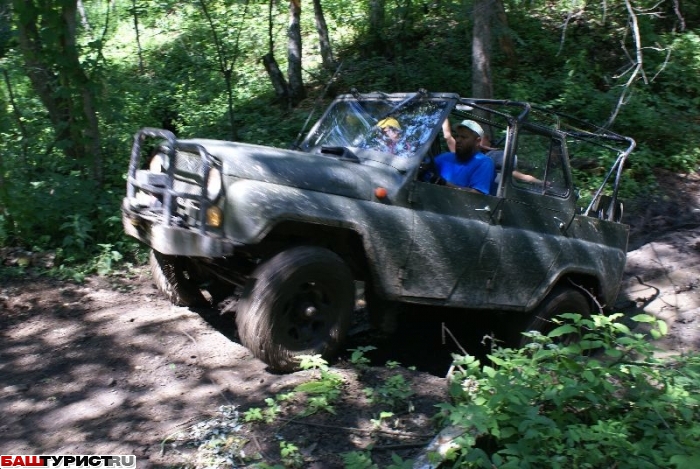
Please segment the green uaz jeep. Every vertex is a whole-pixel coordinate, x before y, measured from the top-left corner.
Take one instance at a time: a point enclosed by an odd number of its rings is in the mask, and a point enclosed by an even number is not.
[[[136,134],[128,174],[127,194],[122,207],[125,232],[152,247],[151,266],[156,285],[176,305],[210,304],[234,312],[241,342],[274,370],[295,370],[301,354],[320,354],[330,359],[344,340],[355,311],[355,284],[363,281],[371,321],[380,323],[390,304],[407,303],[443,306],[505,316],[515,330],[550,330],[552,316],[565,312],[583,313],[614,304],[625,263],[629,227],[621,223],[622,209],[617,190],[625,160],[634,147],[634,140],[524,102],[462,98],[455,94],[419,92],[410,94],[354,93],[339,96],[295,149],[284,149],[227,141],[178,138],[167,130],[144,128]],[[479,122],[490,138],[496,171],[490,195],[436,184],[434,157],[447,150],[441,125],[448,117],[453,124],[466,118]],[[580,195],[574,183],[571,161],[608,162],[599,191]],[[398,140],[388,143],[379,122],[398,122]]]

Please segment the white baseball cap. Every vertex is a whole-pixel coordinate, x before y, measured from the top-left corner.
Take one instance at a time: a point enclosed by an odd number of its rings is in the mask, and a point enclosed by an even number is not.
[[[465,120],[456,125],[458,126],[456,127],[465,127],[471,130],[475,133],[480,137],[484,137],[484,131],[480,124],[472,120]]]

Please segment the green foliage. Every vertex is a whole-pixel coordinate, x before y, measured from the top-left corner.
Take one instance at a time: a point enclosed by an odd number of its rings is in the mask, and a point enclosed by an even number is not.
[[[279,405],[279,401],[288,398],[290,395],[283,395],[284,397],[269,398],[265,399],[266,408],[252,408],[245,411],[243,415],[245,422],[259,422],[272,423],[281,412],[281,406]]]
[[[470,355],[454,357],[454,371],[449,380],[450,402],[440,404],[436,420],[455,429],[450,449],[440,467],[488,468],[553,467],[685,468],[697,466],[700,456],[700,401],[696,389],[700,374],[700,355],[686,355],[658,358],[651,340],[661,338],[667,331],[666,323],[646,313],[627,318],[620,314],[585,317],[571,312],[557,319],[558,325],[546,336],[528,332],[532,342],[522,349],[495,349],[484,364]],[[266,409],[252,408],[242,414],[245,422],[272,423],[284,410],[284,403],[293,400],[297,405],[301,394],[325,396],[342,392],[342,384],[319,356],[300,357],[304,367],[318,371],[321,377],[301,384],[293,392],[266,399]],[[405,402],[414,393],[398,373],[372,393],[387,399],[386,403]],[[282,465],[256,464],[261,468],[303,467],[305,462],[295,442],[281,441],[280,448]],[[379,467],[372,461],[371,450],[343,453],[344,468],[352,469],[370,469]],[[218,438],[203,447],[217,449],[238,448],[236,441]],[[388,469],[407,469],[414,465],[394,454]],[[378,429],[395,414],[390,411],[381,411],[372,422]],[[557,337],[573,333],[581,338],[579,342],[563,345],[556,342]],[[313,414],[305,410],[299,418]]]
[[[342,454],[345,469],[379,469],[379,466],[372,461],[371,454],[367,452],[352,451],[354,452],[350,452]],[[405,461],[397,455],[393,453],[392,458],[392,463],[389,465],[384,467],[383,469],[411,469],[413,465],[412,461],[409,460]]]
[[[694,355],[662,360],[657,358],[646,334],[632,330],[620,321],[621,315],[582,318],[578,315],[562,315],[562,325],[546,336],[533,336],[533,343],[521,350],[499,349],[489,356],[490,363],[483,365],[472,356],[455,357],[457,371],[450,382],[450,391],[455,403],[439,405],[444,422],[468,430],[454,441],[456,447],[448,456],[454,467],[618,467],[622,468],[683,467],[689,460],[696,464],[700,457],[699,429],[700,403],[695,388],[700,375],[700,357]],[[656,338],[666,333],[666,324],[646,314],[631,318]],[[553,338],[575,331],[581,334],[581,342],[565,346],[556,344]],[[586,352],[597,351],[592,357],[586,357]]]
[[[377,350],[375,346],[361,346],[355,349],[349,349],[352,353],[350,359],[351,363],[359,368],[365,368],[371,363],[370,359],[365,356],[365,353],[373,350]]]
[[[289,442],[281,441],[280,444],[280,449],[281,459],[285,467],[290,468],[299,468],[303,467],[304,463],[304,459],[297,446]]]
[[[346,468],[351,469],[378,469],[377,465],[373,463],[372,459],[370,454],[366,452],[358,452],[356,451],[343,454],[343,461]]]
[[[267,398],[265,402],[267,406],[263,408],[255,407],[243,412],[244,422],[257,422],[272,423],[283,411],[283,403],[291,400],[301,395],[306,397],[305,408],[300,415],[304,417],[323,411],[330,413],[335,413],[333,405],[340,397],[343,380],[338,374],[331,372],[326,361],[319,355],[304,355],[299,357],[301,368],[307,370],[317,370],[320,377],[297,385],[292,393],[281,393],[272,398]]]
[[[304,393],[308,396],[307,403],[307,408],[303,413],[304,417],[321,411],[325,411],[334,414],[333,404],[340,396],[343,383],[342,377],[337,374],[330,371],[327,362],[318,355],[310,356],[306,354],[301,357],[300,367],[305,370],[312,369],[320,371],[320,379],[303,383],[296,387],[294,391]]]
[[[395,410],[400,406],[406,406],[409,411],[413,410],[410,400],[414,393],[410,386],[402,375],[398,374],[390,377],[380,386],[376,388],[371,388],[365,389],[365,393],[371,402],[383,405],[387,405],[390,409]]]
[[[381,411],[383,412],[380,412],[377,419],[370,419],[370,421],[373,425],[376,428],[380,428],[385,420],[387,420],[394,416],[394,412]]]

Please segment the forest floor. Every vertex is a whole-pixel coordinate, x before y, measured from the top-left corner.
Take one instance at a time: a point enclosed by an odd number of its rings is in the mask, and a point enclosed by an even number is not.
[[[447,400],[446,375],[450,354],[459,348],[443,331],[446,326],[472,354],[484,353],[480,339],[492,326],[474,318],[458,319],[445,312],[405,319],[395,335],[386,338],[361,329],[351,336],[349,348],[373,345],[378,349],[365,354],[378,366],[392,359],[404,367],[371,366],[365,369],[352,365],[347,353],[330,369],[342,378],[342,391],[332,414],[323,411],[301,419],[298,413],[310,405],[297,397],[283,404],[275,423],[245,423],[242,415],[246,410],[268,408],[266,401],[311,379],[315,372],[306,371],[285,375],[273,374],[237,342],[233,319],[211,310],[197,310],[172,306],[159,295],[144,267],[125,274],[106,277],[94,276],[79,284],[28,274],[20,278],[0,278],[0,454],[136,454],[139,468],[203,466],[215,451],[236,453],[233,463],[239,468],[263,461],[269,464],[289,463],[295,452],[283,462],[280,444],[294,444],[305,468],[343,468],[341,453],[369,450],[379,467],[388,467],[393,453],[405,459],[415,458],[435,435],[435,405]],[[631,314],[644,311],[667,320],[670,333],[656,344],[666,353],[700,351],[700,177],[660,172],[660,196],[634,209],[626,222],[631,224],[630,252],[618,309]],[[394,405],[372,402],[365,391],[370,388],[394,396],[410,388],[413,394]],[[377,423],[381,411],[393,410],[394,416]],[[210,448],[197,450],[196,443],[208,440]],[[1,261],[12,261],[7,251]]]

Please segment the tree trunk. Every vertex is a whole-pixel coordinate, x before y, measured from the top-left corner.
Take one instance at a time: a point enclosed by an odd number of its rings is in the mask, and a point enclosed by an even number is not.
[[[205,0],[200,0],[200,5],[209,25],[216,52],[219,70],[223,76],[225,81],[228,101],[228,112],[230,128],[230,139],[233,141],[237,140],[237,134],[235,125],[234,110],[233,70],[234,66],[238,56],[238,39],[240,35],[241,26],[239,25],[237,38],[233,53],[233,57],[229,60],[224,44],[219,38],[215,24],[210,14]],[[245,19],[248,6],[248,0],[246,0],[243,16],[241,19],[241,24]]]
[[[288,89],[288,85],[283,74],[280,69],[273,54],[270,52],[261,58],[265,68],[275,91],[277,99],[281,102],[287,102],[289,92]]]
[[[275,91],[277,101],[289,105],[289,86],[274,56],[273,21],[273,0],[269,0],[268,8],[268,53],[262,57],[263,64]]]
[[[91,27],[89,23],[85,9],[82,0],[77,0],[77,7],[80,15],[81,21],[82,26],[86,31],[91,32]]]
[[[385,0],[370,0],[369,7],[369,45],[372,49],[380,51],[383,54],[387,48],[387,44],[384,41],[385,17]]]
[[[16,123],[20,133],[21,150],[20,155],[22,166],[22,170],[26,171],[28,164],[28,151],[29,133],[26,128],[20,108],[15,97],[14,92],[10,78],[6,70],[2,68],[2,72],[7,90],[10,105],[12,108]],[[0,186],[4,184],[2,182],[3,172],[1,166],[0,168]]]
[[[8,50],[9,50],[12,38],[12,10],[10,0],[0,0],[0,59],[4,58]]]
[[[491,76],[491,20],[493,16],[495,5],[493,0],[475,0],[474,4],[473,25],[472,58],[472,93],[473,97],[491,99],[493,95]]]
[[[495,16],[498,24],[497,29],[497,36],[499,45],[501,50],[506,57],[506,62],[509,68],[515,68],[517,61],[514,43],[511,37],[508,33],[509,31],[506,13],[502,0],[494,0],[496,12]]]
[[[135,36],[139,65],[139,70],[142,76],[144,74],[144,70],[143,53],[141,44],[138,17],[138,9],[137,5],[136,0],[132,0],[132,12],[134,24]]]
[[[13,6],[16,13],[19,47],[24,57],[26,72],[35,91],[46,108],[56,136],[56,141],[61,143],[65,154],[74,160],[77,169],[87,170],[98,183],[102,183],[102,165],[98,122],[92,89],[93,85],[82,67],[76,42],[77,0],[61,0],[46,6],[42,1],[38,4],[25,0],[13,0]]]
[[[369,24],[370,34],[380,34],[384,30],[385,12],[385,0],[370,0]]]
[[[320,0],[313,0],[315,22],[317,31],[319,36],[319,42],[323,66],[326,70],[332,71],[335,67],[335,62],[333,56],[328,30],[321,4]]]
[[[301,12],[301,0],[290,0],[290,21],[288,31],[288,67],[289,95],[292,105],[296,104],[300,101],[305,98],[306,94],[304,87],[302,75],[302,43],[300,22]]]
[[[0,215],[4,217],[4,223],[6,234],[11,238],[15,233],[16,229],[12,210],[8,209],[12,202],[7,182],[5,178],[6,171],[5,164],[5,152],[0,151]],[[2,74],[6,84],[9,101],[16,119],[20,132],[21,152],[20,157],[23,164],[22,171],[26,170],[27,164],[27,148],[28,134],[22,120],[22,116],[16,101],[10,80],[6,70],[2,68]],[[0,128],[5,128],[5,114],[0,114]]]

